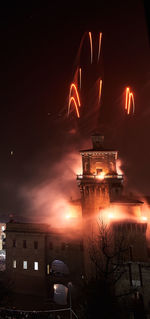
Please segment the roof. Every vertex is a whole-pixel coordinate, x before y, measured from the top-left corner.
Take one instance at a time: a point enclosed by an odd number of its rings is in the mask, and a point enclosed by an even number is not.
[[[99,148],[97,149],[92,149],[82,150],[78,151],[81,153],[82,152],[117,152],[117,151],[113,149],[109,149],[101,148],[102,149]]]
[[[118,204],[133,204],[142,205],[144,202],[134,198],[130,198],[125,196],[122,196],[118,198],[113,200],[112,198],[111,203]]]

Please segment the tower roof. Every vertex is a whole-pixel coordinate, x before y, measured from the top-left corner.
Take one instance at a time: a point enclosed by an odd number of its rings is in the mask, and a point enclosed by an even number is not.
[[[100,133],[96,133],[91,136],[92,142],[92,147],[91,149],[81,150],[79,151],[83,153],[86,152],[96,152],[94,151],[99,152],[117,152],[116,150],[112,149],[103,148],[105,147],[103,146],[104,140],[104,136],[99,134]]]

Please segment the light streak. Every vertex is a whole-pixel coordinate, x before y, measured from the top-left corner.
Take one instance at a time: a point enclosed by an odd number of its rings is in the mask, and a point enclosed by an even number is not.
[[[93,50],[92,39],[92,35],[90,31],[89,33],[90,46],[91,50],[91,65],[93,61]]]
[[[135,108],[134,97],[133,92],[131,92],[129,87],[127,87],[126,90],[125,106],[125,109],[128,115],[131,113],[131,101],[132,103],[133,114],[134,114]]]
[[[97,64],[99,61],[101,49],[102,33],[100,31],[99,36],[99,44],[98,51],[98,55]]]
[[[78,107],[79,106],[80,108],[81,104],[79,94],[76,86],[75,83],[73,83],[70,85],[69,98],[68,111],[68,115],[69,115],[71,103],[73,101],[74,103],[78,119],[79,118],[80,118]],[[76,99],[70,95],[72,95],[72,90],[74,90],[76,97]],[[77,98],[77,103],[76,101]],[[77,104],[78,102],[78,106]]]
[[[79,78],[80,88],[81,90],[81,68],[79,68]]]
[[[68,109],[70,110],[71,103],[73,102],[76,110],[77,116],[79,119],[80,117],[80,116],[78,108],[76,101],[74,97],[70,97]]]
[[[101,99],[102,85],[102,80],[100,78],[99,85],[99,104]]]
[[[76,96],[77,97],[78,105],[81,106],[79,95],[77,88],[75,84],[76,83],[72,83],[70,87],[69,98],[69,102],[71,97],[72,91],[74,88]]]

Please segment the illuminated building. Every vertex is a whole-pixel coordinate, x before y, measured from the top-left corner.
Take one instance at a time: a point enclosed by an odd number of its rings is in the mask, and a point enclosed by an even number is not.
[[[146,239],[147,221],[146,216],[142,216],[142,208],[143,202],[128,196],[124,188],[123,175],[118,172],[117,161],[118,151],[104,148],[103,143],[104,137],[98,134],[92,135],[93,148],[79,151],[82,157],[82,169],[83,173],[77,176],[77,181],[81,194],[82,219],[83,225],[82,233],[80,238],[75,236],[76,240],[70,239],[74,236],[69,237],[69,232],[56,231],[51,227],[45,224],[18,223],[12,222],[7,223],[6,232],[6,271],[12,279],[14,284],[14,291],[18,292],[50,296],[56,285],[63,285],[67,286],[67,282],[73,282],[74,285],[81,281],[83,275],[90,275],[91,271],[88,246],[88,237],[95,232],[95,225],[97,218],[105,216],[112,228],[114,235],[114,241],[122,233],[128,242],[128,251],[124,256],[124,265],[126,269],[125,275],[120,282],[122,288],[128,290],[137,286],[147,297],[150,293],[146,284],[150,273],[148,266],[149,262]],[[79,201],[72,202],[72,204],[79,205]],[[65,218],[69,218],[68,214]],[[148,304],[148,296],[146,300]]]

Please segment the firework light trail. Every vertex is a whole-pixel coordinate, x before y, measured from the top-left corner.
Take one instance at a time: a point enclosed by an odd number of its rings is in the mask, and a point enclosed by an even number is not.
[[[135,108],[134,97],[133,92],[131,92],[129,87],[127,87],[126,90],[125,106],[125,109],[128,115],[131,114],[131,104],[132,102],[132,107],[133,113],[134,115]]]
[[[80,106],[81,106],[79,95],[77,88],[75,84],[76,83],[72,83],[70,86],[69,99],[69,101],[72,93],[73,88],[74,89],[77,99],[79,107]]]
[[[92,32],[85,32],[81,40],[76,60],[76,66],[72,83],[71,84],[69,90],[68,110],[68,117],[70,113],[70,110],[72,107],[75,108],[77,117],[80,118],[80,113],[79,109],[81,105],[80,98],[80,94],[82,93],[83,95],[84,97],[84,86],[82,83],[84,78],[82,75],[85,64],[81,63],[85,60],[85,56],[83,54],[84,59],[80,60],[81,51],[83,46],[84,41],[86,36],[88,36],[88,45],[90,41],[90,61],[92,65],[94,57],[93,52],[93,44],[94,46]],[[97,58],[95,62],[98,63],[100,59],[101,51],[102,36],[102,32],[98,32],[98,47]],[[99,105],[101,101],[102,89],[102,80],[103,79],[99,78],[98,83],[98,101]],[[90,102],[86,101],[86,105]],[[81,92],[81,88],[82,87],[83,92]]]
[[[92,35],[90,31],[89,33],[90,46],[91,52],[91,65],[93,61],[93,50],[92,39]]]
[[[99,42],[98,53],[98,57],[97,64],[99,61],[101,49],[102,33],[100,31],[99,36]]]
[[[79,77],[80,89],[81,91],[81,68],[79,68]]]
[[[70,112],[71,103],[73,102],[76,110],[77,116],[79,119],[80,117],[78,106],[80,107],[81,105],[79,94],[76,86],[75,83],[72,83],[70,86],[69,98],[68,111],[68,116]],[[72,96],[72,91],[74,90],[76,98]]]
[[[99,84],[99,102],[100,104],[102,90],[102,79],[100,79]]]
[[[80,118],[80,116],[77,103],[74,97],[71,97],[69,101],[69,105],[68,109],[70,110],[71,103],[73,102],[75,107],[76,113],[78,118]]]

